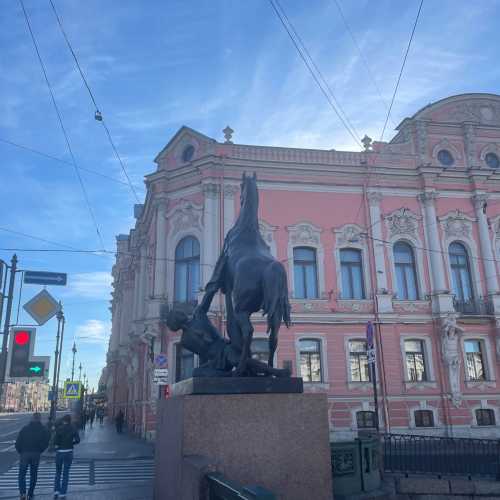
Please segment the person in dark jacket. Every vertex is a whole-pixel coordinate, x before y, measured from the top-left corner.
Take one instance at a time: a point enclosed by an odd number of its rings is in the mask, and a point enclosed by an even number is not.
[[[69,473],[73,458],[73,451],[74,445],[80,443],[80,438],[78,432],[72,424],[70,415],[64,415],[61,425],[57,427],[54,442],[56,453],[56,473],[54,487],[54,499],[65,499],[69,480]],[[61,480],[61,473],[62,475],[62,483]]]
[[[37,479],[38,469],[41,453],[48,447],[50,435],[46,427],[41,424],[41,413],[34,413],[29,424],[22,428],[16,440],[15,447],[20,456],[19,473],[18,478],[20,495],[21,499],[29,499],[33,498]],[[30,468],[30,483],[28,491],[28,495],[26,498],[26,478],[28,467]]]
[[[124,418],[124,414],[122,409],[120,409],[116,417],[115,418],[117,433],[121,434],[123,431]]]

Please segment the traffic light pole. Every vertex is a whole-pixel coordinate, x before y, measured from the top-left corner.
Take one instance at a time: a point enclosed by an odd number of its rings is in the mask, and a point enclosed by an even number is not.
[[[0,404],[1,402],[3,385],[5,381],[6,375],[8,337],[9,333],[11,315],[14,295],[15,279],[17,267],[17,257],[15,253],[11,260],[9,283],[9,288],[7,298],[7,305],[4,326],[2,344],[2,350],[0,360]],[[2,293],[2,305],[3,303],[4,297]],[[1,315],[0,317],[0,323],[1,321]]]
[[[57,372],[56,383],[57,389],[59,389],[60,371],[61,362],[63,349],[64,331],[65,327],[65,318],[61,307],[60,313],[62,314],[61,339],[60,337],[59,355]]]

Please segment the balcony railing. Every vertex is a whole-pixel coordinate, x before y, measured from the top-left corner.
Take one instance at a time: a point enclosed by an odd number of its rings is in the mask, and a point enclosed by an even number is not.
[[[477,299],[475,298],[471,298],[467,300],[459,299],[455,296],[453,300],[455,311],[465,316],[470,315],[489,315],[493,314],[491,301],[487,298],[481,297]]]

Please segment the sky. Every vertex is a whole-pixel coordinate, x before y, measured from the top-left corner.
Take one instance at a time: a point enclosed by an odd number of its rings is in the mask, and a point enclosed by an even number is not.
[[[358,151],[359,146],[346,130],[308,72],[268,0],[168,0],[86,0],[53,0],[68,36],[139,198],[144,199],[143,175],[155,171],[154,157],[183,124],[223,142],[222,129],[229,124],[234,130],[233,140],[237,143]],[[63,380],[70,375],[73,339],[77,346],[76,366],[81,362],[94,388],[105,360],[111,324],[110,309],[112,255],[60,252],[66,249],[101,249],[101,245],[72,162],[18,0],[0,0],[0,200],[0,259],[10,260],[15,247],[21,269],[68,272],[68,286],[47,288],[62,303],[67,321],[61,371]],[[357,133],[379,139],[420,1],[280,0],[285,11]],[[398,122],[429,103],[451,95],[469,92],[500,92],[500,67],[498,63],[498,22],[500,1],[425,0],[384,138],[390,139]],[[107,250],[115,250],[115,236],[132,228],[134,197],[100,122],[94,120],[94,108],[58,26],[49,0],[23,0],[30,20],[97,225]],[[36,355],[53,355],[57,320],[53,319],[37,329]],[[14,320],[21,324],[33,323],[21,307],[42,288],[25,285],[20,300],[17,286]],[[4,141],[27,147],[58,159],[48,158]]]

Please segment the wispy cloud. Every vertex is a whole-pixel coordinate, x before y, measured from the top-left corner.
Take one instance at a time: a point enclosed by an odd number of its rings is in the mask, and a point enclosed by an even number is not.
[[[68,278],[68,288],[65,292],[65,295],[69,297],[76,297],[88,299],[111,299],[111,289],[112,277],[109,272],[96,271],[94,272],[71,274]]]
[[[106,346],[110,336],[111,328],[111,321],[104,321],[96,319],[90,319],[76,327],[75,334],[76,341],[79,343],[100,344]]]

